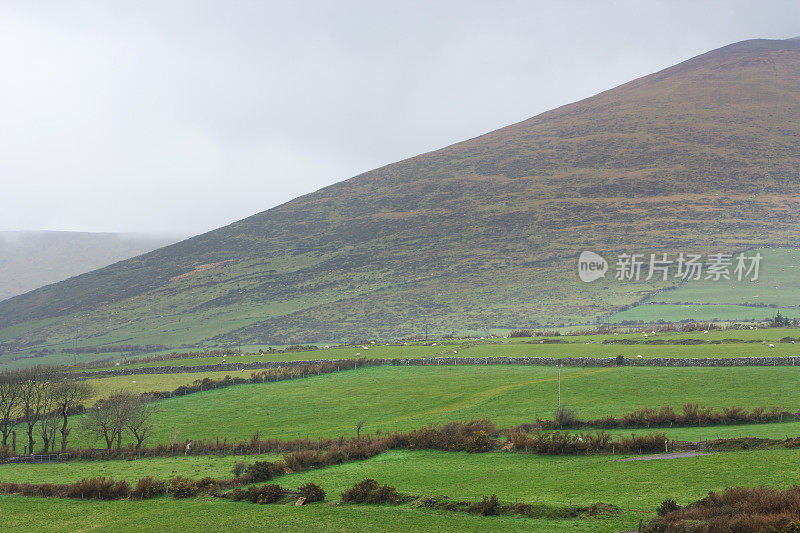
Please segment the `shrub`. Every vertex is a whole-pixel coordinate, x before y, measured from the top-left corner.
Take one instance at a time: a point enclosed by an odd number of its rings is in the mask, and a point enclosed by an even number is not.
[[[248,497],[248,492],[239,488],[237,488],[232,491],[225,496],[228,497],[234,501],[242,501]]]
[[[232,473],[233,473],[235,477],[239,477],[247,470],[248,466],[245,462],[236,462],[233,467],[232,469]]]
[[[208,491],[216,488],[218,484],[216,480],[212,477],[205,477],[195,483],[199,491]]]
[[[78,482],[72,484],[67,487],[66,496],[70,498],[112,500],[127,498],[130,494],[130,484],[126,481],[115,482],[113,478],[97,477],[89,479],[85,478]],[[51,496],[56,495],[54,492],[46,495]]]
[[[137,483],[131,494],[134,498],[145,499],[152,498],[166,493],[166,485],[163,481],[157,480],[150,476],[148,476],[140,479]]]
[[[660,517],[669,513],[680,509],[680,507],[673,498],[665,499],[657,510],[657,513]]]
[[[306,502],[309,503],[323,501],[326,496],[326,492],[318,485],[314,483],[309,482],[299,488],[299,492],[301,496],[306,498]]]
[[[347,489],[342,493],[341,500],[344,503],[364,503],[369,493],[380,487],[380,485],[376,480],[368,478],[358,483]]]
[[[669,531],[694,532],[720,531],[741,532],[771,532],[780,531],[800,518],[800,487],[796,486],[783,490],[776,490],[763,487],[753,488],[732,487],[719,492],[709,492],[705,498],[684,507],[665,514],[661,514],[647,525],[646,531],[657,532]]]
[[[268,481],[274,477],[273,467],[273,463],[265,461],[256,461],[245,470],[251,475],[252,481],[257,483],[260,482]]]
[[[477,453],[481,453],[491,451],[493,444],[492,440],[485,431],[481,430],[474,434],[472,441],[468,444],[467,450],[468,452]]]
[[[375,504],[389,503],[398,504],[401,502],[401,496],[395,487],[386,485],[383,485],[367,495],[366,503]]]
[[[373,479],[365,479],[343,492],[341,498],[342,503],[367,503],[374,504],[389,503],[398,504],[402,500],[401,496],[395,487],[386,485],[382,486]]]
[[[252,503],[263,504],[268,504],[277,502],[283,497],[284,493],[283,489],[278,484],[270,484],[259,487],[251,486],[247,489],[247,497]]]
[[[561,406],[556,410],[554,418],[555,423],[560,427],[571,427],[579,424],[579,420],[575,411],[571,409]]]
[[[473,513],[480,514],[483,516],[489,516],[499,514],[500,505],[497,496],[493,494],[488,498],[484,496],[481,502],[477,502],[470,504],[469,511]]]
[[[197,485],[193,481],[180,477],[171,480],[169,492],[177,499],[189,498],[197,495],[199,491]]]

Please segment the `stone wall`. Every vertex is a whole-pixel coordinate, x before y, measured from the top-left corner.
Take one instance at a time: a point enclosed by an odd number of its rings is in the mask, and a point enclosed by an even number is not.
[[[372,359],[365,363],[369,366],[383,365],[404,366],[455,365],[522,365],[588,367],[610,367],[617,366],[617,358],[568,357],[564,358],[540,357],[436,357],[432,358],[388,359]],[[207,365],[183,366],[161,366],[115,369],[69,373],[72,377],[85,378],[111,376],[154,374],[213,372],[223,371],[238,373],[271,368],[311,366],[315,365],[343,363],[352,364],[353,359],[341,360],[330,360],[319,359],[315,360],[269,362],[237,363],[223,363]],[[782,357],[693,358],[624,358],[619,366],[688,367],[730,367],[753,366],[800,366],[800,356]]]

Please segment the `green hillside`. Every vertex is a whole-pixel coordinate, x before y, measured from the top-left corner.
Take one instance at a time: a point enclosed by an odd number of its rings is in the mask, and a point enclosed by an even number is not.
[[[577,255],[588,249],[610,258],[619,253],[735,252],[756,247],[797,246],[800,197],[800,42],[755,40],[730,45],[576,103],[570,104],[465,142],[376,169],[192,239],[0,303],[0,364],[23,354],[105,344],[160,344],[171,347],[244,343],[267,344],[405,337],[429,329],[430,333],[584,323],[647,298],[654,290],[674,285],[674,281],[621,282],[612,276],[587,284],[577,277]]]

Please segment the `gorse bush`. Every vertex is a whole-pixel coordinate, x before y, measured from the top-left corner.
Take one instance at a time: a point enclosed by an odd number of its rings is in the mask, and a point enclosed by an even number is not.
[[[175,499],[181,499],[193,497],[199,493],[199,489],[197,485],[194,481],[182,477],[178,477],[170,481],[169,491]]]
[[[349,488],[344,491],[341,496],[342,503],[364,503],[377,504],[388,503],[399,504],[402,500],[401,496],[395,487],[386,485],[382,486],[375,479],[365,479]]]
[[[481,420],[473,420],[465,423],[460,421],[452,422],[442,425],[434,424],[403,434],[390,434],[391,448],[425,449],[435,449],[447,451],[461,451],[482,452],[491,450],[489,435],[498,435],[498,431],[491,421],[483,419]]]
[[[196,485],[199,491],[209,491],[217,488],[218,484],[217,480],[212,477],[205,477],[196,482]]]
[[[299,488],[298,491],[302,497],[306,498],[307,503],[319,502],[324,500],[326,496],[326,492],[317,484],[309,482]]]
[[[659,516],[662,516],[674,511],[681,509],[674,499],[670,498],[665,500],[664,500],[656,511]]]
[[[247,492],[247,497],[252,503],[261,504],[268,504],[278,502],[284,495],[284,491],[278,484],[268,484],[259,487],[253,486],[248,487]]]
[[[245,469],[250,476],[252,481],[257,483],[267,481],[273,478],[276,473],[276,468],[274,463],[263,461],[257,461]]]

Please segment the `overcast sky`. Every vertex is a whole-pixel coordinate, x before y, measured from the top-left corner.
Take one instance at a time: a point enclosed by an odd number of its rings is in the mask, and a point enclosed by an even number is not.
[[[800,2],[649,2],[421,1],[368,2],[236,1],[0,1],[0,230],[48,229],[88,231],[138,231],[200,233],[231,222],[370,169],[475,136],[593,94],[725,44],[752,38],[786,38],[800,35]]]

